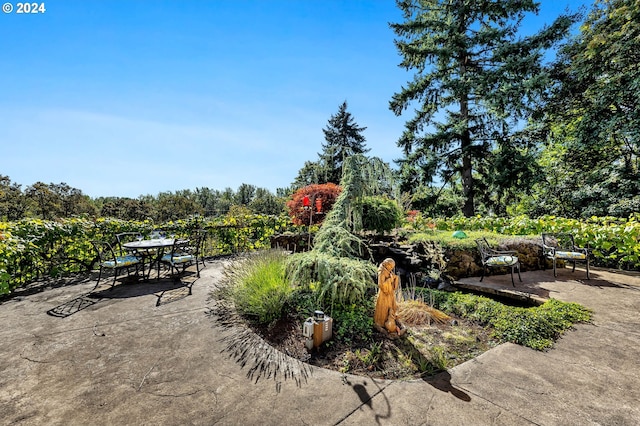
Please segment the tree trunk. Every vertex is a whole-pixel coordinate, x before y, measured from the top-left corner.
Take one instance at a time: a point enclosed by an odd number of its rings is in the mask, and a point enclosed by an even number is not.
[[[463,93],[460,98],[460,117],[466,124],[461,136],[461,144],[462,166],[461,174],[462,179],[464,200],[463,213],[465,217],[471,217],[475,215],[474,200],[474,190],[472,172],[472,163],[471,138],[468,126],[469,113],[468,100],[468,93]],[[468,56],[466,52],[462,52],[459,59],[460,63],[460,72],[461,78],[466,72],[466,62]]]
[[[468,131],[465,131],[463,135],[461,145],[463,153],[462,162],[462,178],[464,202],[463,213],[465,217],[471,217],[475,215],[474,198],[474,188],[472,174],[472,156],[470,150],[471,143]]]

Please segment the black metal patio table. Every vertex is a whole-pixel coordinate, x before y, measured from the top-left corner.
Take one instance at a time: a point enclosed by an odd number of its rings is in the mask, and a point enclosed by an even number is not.
[[[161,238],[159,239],[154,239],[135,241],[123,244],[123,247],[129,250],[135,250],[143,259],[143,278],[144,276],[144,265],[148,258],[149,260],[149,275],[144,279],[148,280],[150,277],[152,266],[154,262],[157,264],[157,280],[160,276],[160,260],[162,257],[166,248],[174,245],[174,238]]]

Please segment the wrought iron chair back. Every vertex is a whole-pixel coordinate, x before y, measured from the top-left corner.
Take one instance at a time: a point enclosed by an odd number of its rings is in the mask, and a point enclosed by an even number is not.
[[[124,244],[138,240],[140,238],[141,240],[141,234],[137,232],[125,232],[116,234],[117,244],[118,244],[119,254],[123,255],[130,254],[135,255],[136,251],[134,250],[124,248],[123,245]]]
[[[170,252],[163,255],[161,261],[171,267],[171,272],[178,274],[179,272],[179,267],[183,267],[181,273],[185,272],[187,267],[193,264],[196,264],[196,269],[197,277],[200,277],[198,257],[197,258],[198,241],[193,241],[190,239],[175,239],[174,243]]]
[[[492,249],[485,237],[474,240],[476,243],[481,256],[481,261],[483,269],[480,281],[482,282],[488,268],[500,268],[509,267],[511,271],[511,278],[512,284],[515,288],[515,284],[513,274],[514,269],[517,270],[519,281],[522,282],[520,271],[520,263],[515,251],[501,251]]]
[[[560,260],[572,262],[573,266],[572,272],[575,272],[576,262],[585,262],[586,266],[586,278],[590,280],[589,261],[589,248],[576,246],[573,233],[542,233],[542,240],[543,256],[547,259],[552,260],[553,265],[554,277],[557,277],[557,260]]]
[[[190,234],[189,238],[193,245],[194,249],[194,254],[198,260],[195,261],[201,261],[203,269],[206,266],[205,261],[205,256],[204,256],[207,233],[206,229],[195,229]]]
[[[97,252],[99,260],[99,275],[94,289],[98,287],[103,273],[104,269],[113,270],[114,278],[112,285],[112,289],[115,284],[120,273],[123,269],[127,269],[127,275],[130,275],[130,268],[135,267],[136,275],[138,272],[138,267],[140,264],[140,259],[133,255],[118,256],[110,243],[103,241],[95,240],[91,242]]]

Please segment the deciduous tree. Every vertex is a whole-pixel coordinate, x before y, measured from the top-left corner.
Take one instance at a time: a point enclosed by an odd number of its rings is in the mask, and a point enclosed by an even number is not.
[[[541,195],[550,207],[565,204],[570,214],[583,216],[600,215],[626,216],[640,209],[640,2],[636,0],[603,0],[597,2],[580,29],[578,36],[561,51],[555,69],[559,84],[554,88],[552,100],[547,109],[547,118],[554,131],[551,135],[548,149],[555,151],[560,144],[562,154],[559,167],[549,168],[543,190],[551,188],[556,190]],[[558,204],[559,195],[565,196]]]
[[[28,206],[26,199],[21,190],[21,185],[11,182],[11,179],[7,176],[0,175],[0,220],[14,221],[23,218],[27,210]]]
[[[29,187],[28,186],[25,192],[26,197],[30,200],[35,207],[35,213],[43,219],[48,220],[54,219],[57,217],[61,217],[62,211],[62,201],[60,196],[50,188],[50,186],[42,182],[37,182]]]
[[[157,203],[157,221],[162,222],[173,220],[183,219],[191,216],[203,214],[203,210],[200,205],[198,205],[191,191],[187,190],[173,192],[163,192],[158,194]]]
[[[331,209],[341,191],[340,187],[333,183],[327,183],[325,184],[314,184],[306,186],[300,189],[293,194],[291,199],[286,204],[291,218],[294,224],[298,225],[321,224],[325,218],[325,214]],[[320,206],[321,208],[319,212],[316,204],[316,200],[320,200]],[[308,201],[308,206],[304,206],[305,196]]]
[[[257,188],[255,192],[255,196],[249,205],[249,207],[253,213],[259,214],[278,215],[283,214],[285,210],[285,203],[283,198],[276,196],[266,189],[264,188]]]

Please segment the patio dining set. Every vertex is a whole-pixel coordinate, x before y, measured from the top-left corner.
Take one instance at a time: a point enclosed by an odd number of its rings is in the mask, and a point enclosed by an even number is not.
[[[202,254],[205,234],[205,230],[194,230],[185,238],[168,235],[162,231],[153,231],[146,238],[142,233],[134,232],[116,233],[114,242],[102,241],[95,240],[91,242],[97,252],[99,264],[99,273],[95,288],[97,288],[105,270],[113,271],[113,280],[111,288],[115,287],[118,277],[125,271],[129,277],[134,271],[136,279],[148,282],[152,277],[152,272],[156,271],[156,280],[160,279],[162,267],[167,268],[174,279],[180,279],[181,275],[185,274],[188,266],[195,265],[197,278],[200,276],[200,262],[205,267],[204,258]]]

